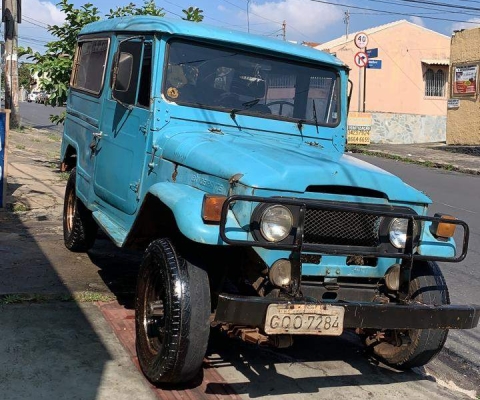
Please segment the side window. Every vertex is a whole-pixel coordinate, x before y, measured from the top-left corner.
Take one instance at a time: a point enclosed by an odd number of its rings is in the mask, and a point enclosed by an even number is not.
[[[109,40],[107,39],[93,39],[79,42],[76,53],[74,62],[73,71],[70,84],[73,88],[99,94],[103,85],[106,62],[107,57]]]
[[[117,82],[112,94],[115,99],[125,104],[145,107],[149,107],[150,101],[151,81],[152,65],[151,67],[152,51],[152,43],[136,39],[134,40],[128,40],[120,44],[118,56],[116,60],[116,64],[113,68],[117,70]]]

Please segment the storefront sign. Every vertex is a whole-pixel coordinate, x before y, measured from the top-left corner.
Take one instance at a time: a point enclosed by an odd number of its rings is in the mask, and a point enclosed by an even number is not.
[[[448,99],[447,104],[447,108],[450,109],[454,109],[459,108],[460,104],[460,99]]]
[[[372,115],[369,113],[354,112],[350,112],[348,118],[348,125],[347,144],[370,144],[370,134],[372,123]]]
[[[477,78],[477,73],[478,67],[475,65],[470,65],[468,66],[455,66],[454,71],[454,75],[453,94],[476,94]]]

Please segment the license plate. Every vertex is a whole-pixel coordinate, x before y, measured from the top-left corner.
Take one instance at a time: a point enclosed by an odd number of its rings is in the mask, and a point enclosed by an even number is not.
[[[342,334],[344,322],[344,313],[345,311],[343,307],[329,305],[307,304],[269,304],[267,311],[265,325],[265,332],[268,334],[302,334],[319,335],[338,336]]]

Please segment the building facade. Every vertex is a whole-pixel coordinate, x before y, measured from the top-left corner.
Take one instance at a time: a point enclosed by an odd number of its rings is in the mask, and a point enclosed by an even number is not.
[[[414,143],[441,142],[446,140],[446,126],[448,74],[451,38],[404,20],[391,23],[362,31],[368,36],[367,50],[371,52],[368,68],[360,68],[355,63],[355,57],[360,50],[354,42],[356,32],[314,47],[334,54],[351,68],[350,77],[353,87],[350,110],[372,113],[372,128],[370,134],[370,141],[378,143]]]
[[[480,104],[478,84],[478,76],[480,65],[480,27],[466,30],[454,32],[451,41],[451,60],[449,94],[449,102],[447,116],[447,144],[455,144],[480,145],[480,114],[479,112]]]

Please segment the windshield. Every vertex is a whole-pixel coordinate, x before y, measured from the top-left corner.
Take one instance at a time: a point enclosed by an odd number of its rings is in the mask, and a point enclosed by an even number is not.
[[[320,125],[338,125],[338,105],[339,84],[338,75],[335,70],[258,54],[247,53],[234,49],[208,46],[193,42],[174,40],[169,43],[168,60],[164,82],[163,93],[168,100],[181,104],[185,104],[233,113],[252,114],[266,118],[285,119]]]

